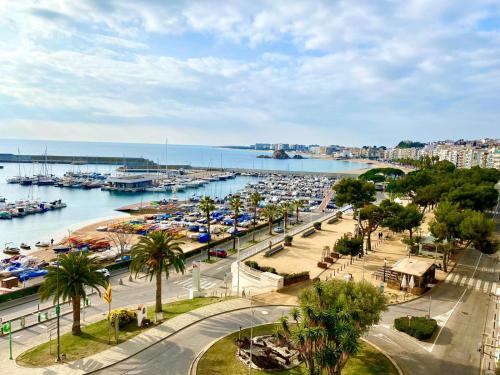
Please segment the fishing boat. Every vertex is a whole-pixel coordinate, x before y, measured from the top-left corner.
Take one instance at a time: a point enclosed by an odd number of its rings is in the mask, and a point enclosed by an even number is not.
[[[20,249],[14,246],[11,246],[6,244],[6,245],[3,251],[5,254],[12,255],[16,255],[20,254]]]
[[[36,242],[35,245],[36,247],[45,248],[49,247],[51,245],[48,242],[40,241]]]
[[[26,250],[30,250],[31,248],[31,246],[25,243],[21,243],[20,246],[21,249]]]

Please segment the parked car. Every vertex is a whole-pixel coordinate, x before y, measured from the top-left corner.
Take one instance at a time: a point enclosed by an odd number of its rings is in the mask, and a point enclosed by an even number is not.
[[[275,233],[283,233],[284,231],[284,229],[283,228],[278,226],[279,227],[275,227],[274,230]]]
[[[209,255],[221,258],[226,258],[228,255],[227,251],[223,249],[213,249],[209,250]]]
[[[98,269],[96,272],[102,273],[106,279],[109,279],[110,277],[110,273],[108,269],[104,268],[102,269]]]

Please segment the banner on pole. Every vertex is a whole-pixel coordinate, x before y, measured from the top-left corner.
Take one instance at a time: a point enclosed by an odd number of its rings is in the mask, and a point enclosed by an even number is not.
[[[111,284],[109,283],[106,291],[103,297],[105,301],[109,304],[112,302],[112,293]]]

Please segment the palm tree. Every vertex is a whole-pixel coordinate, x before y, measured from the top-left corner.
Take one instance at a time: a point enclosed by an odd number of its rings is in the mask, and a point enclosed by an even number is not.
[[[258,206],[260,202],[262,199],[262,197],[260,193],[256,191],[254,191],[250,196],[250,202],[253,209],[253,228],[252,241],[255,242],[255,233],[257,216],[257,212]]]
[[[268,220],[269,230],[269,235],[272,235],[272,227],[274,219],[277,217],[278,213],[278,208],[276,204],[270,203],[264,207],[263,214]]]
[[[100,267],[95,260],[90,258],[83,252],[60,255],[58,262],[59,266],[50,266],[48,269],[48,274],[44,277],[44,281],[39,290],[41,302],[48,300],[53,293],[53,303],[57,303],[60,297],[64,301],[71,299],[73,311],[72,335],[81,335],[80,314],[80,307],[81,299],[87,296],[85,289],[86,286],[96,289],[100,296],[99,287],[106,287],[108,283],[103,273],[97,271]]]
[[[200,201],[199,203],[199,207],[200,211],[206,214],[207,224],[207,231],[210,237],[209,238],[207,250],[208,258],[209,261],[210,259],[210,241],[211,237],[210,224],[210,214],[217,208],[213,199],[208,196],[204,196]]]
[[[296,222],[298,225],[299,221],[299,213],[300,209],[304,207],[304,202],[301,200],[294,200],[291,205],[294,210],[295,210],[296,214]]]
[[[236,196],[231,197],[229,203],[230,208],[234,211],[234,221],[233,242],[233,249],[237,248],[236,247],[237,222],[240,212],[243,206],[243,203],[239,195],[234,195]]]
[[[156,276],[156,286],[155,309],[156,313],[162,312],[162,305],[161,301],[162,291],[161,276],[163,272],[168,281],[171,266],[177,272],[185,273],[184,255],[180,245],[183,243],[178,241],[171,235],[162,231],[156,231],[150,233],[146,236],[141,237],[139,242],[132,246],[132,254],[131,271],[135,273],[136,278],[138,273],[144,269],[150,281]]]
[[[292,210],[291,203],[287,201],[283,201],[285,202],[280,203],[279,209],[282,215],[283,215],[284,223],[284,227],[286,230],[288,219],[288,213]]]

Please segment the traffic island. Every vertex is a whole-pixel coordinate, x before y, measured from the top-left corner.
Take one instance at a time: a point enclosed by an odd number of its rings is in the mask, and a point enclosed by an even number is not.
[[[227,374],[238,375],[243,375],[248,374],[249,368],[239,358],[237,354],[238,350],[237,342],[242,342],[250,339],[250,329],[245,329],[240,332],[233,333],[221,339],[216,342],[202,354],[191,374],[195,373],[200,374],[223,375]],[[360,345],[360,349],[357,355],[349,359],[345,367],[342,371],[342,375],[398,375],[399,372],[389,359],[385,355],[369,344],[363,341]],[[273,374],[278,375],[307,375],[308,371],[303,364],[299,364],[295,367],[290,369],[277,371],[255,370],[251,373],[257,375]],[[273,335],[279,326],[275,324],[260,325],[253,328],[253,334],[255,337],[260,336]]]

